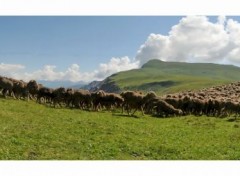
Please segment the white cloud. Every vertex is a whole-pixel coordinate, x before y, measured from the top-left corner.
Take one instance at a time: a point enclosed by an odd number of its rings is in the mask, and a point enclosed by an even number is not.
[[[1,63],[0,66],[0,75],[3,76],[12,76],[12,77],[18,73],[20,71],[24,70],[25,67],[23,65],[17,64],[9,64]]]
[[[95,80],[102,80],[108,76],[109,76],[114,73],[121,71],[129,70],[131,69],[138,68],[139,63],[135,61],[131,61],[127,56],[120,58],[113,58],[107,63],[101,63],[98,68],[92,72],[81,72],[80,67],[78,64],[73,64],[64,71],[57,71],[57,67],[53,65],[45,65],[43,68],[33,72],[26,72],[23,65],[19,65],[3,64],[0,65],[0,74],[6,76],[11,77],[17,79],[21,79],[27,81],[31,80],[32,79],[38,80],[53,81],[69,81],[76,82],[80,81],[89,82]]]
[[[221,25],[225,25],[226,20],[226,16],[218,16],[218,23]]]
[[[25,72],[21,74],[20,73],[18,77],[24,77],[25,80],[29,80],[33,79],[40,80],[49,80],[47,81],[61,80],[61,79],[64,75],[64,73],[62,72],[57,72],[56,70],[56,66],[52,65],[45,65],[43,68],[38,70],[31,73],[27,72]]]
[[[178,24],[172,27],[168,34],[169,35],[154,34],[150,34],[146,41],[139,49],[136,56],[136,60],[140,61],[141,65],[151,59],[160,59],[166,61],[195,62],[218,63],[225,63],[240,64],[240,37],[240,23],[231,19],[227,19],[223,16],[218,17],[217,23],[210,22],[206,16],[189,16],[181,19]]]
[[[125,57],[119,58],[117,58],[113,57],[110,61],[110,62],[105,64],[101,63],[98,70],[95,71],[95,77],[99,79],[102,79],[106,77],[107,74],[108,76],[114,73],[127,70],[134,69],[139,67],[139,62],[137,61],[131,61],[126,55]]]
[[[17,64],[9,64],[1,63],[0,66],[0,70],[1,72],[8,71],[12,71],[21,70],[25,68],[23,65]]]
[[[140,46],[139,50],[137,51],[136,58],[132,60],[126,56],[120,58],[112,57],[108,63],[101,63],[97,69],[91,72],[82,72],[78,64],[73,64],[64,71],[58,71],[56,66],[51,65],[47,65],[40,69],[31,73],[26,71],[23,65],[0,64],[0,74],[18,79],[22,79],[27,81],[31,79],[53,81],[69,81],[76,82],[80,81],[89,82],[95,80],[102,80],[108,76],[117,72],[138,68],[149,60],[154,59],[160,59],[164,61],[196,62],[235,64],[240,66],[240,23],[232,19],[228,19],[224,16],[219,16],[215,23],[209,21],[209,19],[205,16],[189,16],[181,19],[178,24],[173,26],[167,35],[157,34],[150,34],[144,44]]]

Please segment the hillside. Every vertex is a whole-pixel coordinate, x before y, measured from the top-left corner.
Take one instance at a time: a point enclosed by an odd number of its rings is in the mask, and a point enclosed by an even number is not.
[[[239,121],[231,121],[226,118],[222,119],[220,118],[202,116],[197,118],[192,116],[186,116],[179,118],[155,118],[138,114],[140,118],[133,118],[125,116],[118,112],[108,112],[104,111],[100,112],[94,112],[82,111],[77,109],[57,108],[52,108],[32,102],[14,100],[0,98],[0,132],[1,136],[0,141],[0,159],[3,160],[95,160],[157,160],[171,159],[184,160],[192,159],[195,160],[218,159],[216,160],[240,159],[240,147],[239,143],[240,135],[240,126]]]
[[[195,90],[203,88],[232,82],[240,80],[240,68],[235,66],[229,65],[224,65],[205,63],[195,63],[173,62],[165,62],[158,60],[151,60],[145,64],[139,69],[121,72],[112,75],[104,80],[99,88],[105,90],[109,92],[119,92],[123,90],[129,90],[156,91],[158,94],[173,93],[185,90]]]

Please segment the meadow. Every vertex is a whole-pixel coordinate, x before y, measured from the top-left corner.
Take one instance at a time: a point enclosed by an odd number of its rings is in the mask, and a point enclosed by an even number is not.
[[[206,63],[197,63],[165,62],[158,60],[151,60],[141,67],[143,68],[126,71],[120,72],[109,77],[107,83],[111,83],[117,86],[122,90],[140,90],[146,92],[151,91],[155,91],[159,95],[163,95],[169,93],[174,93],[189,90],[197,90],[210,87],[229,83],[239,81],[239,77],[240,71],[239,67],[234,66],[230,65],[222,65]]]
[[[111,112],[109,111],[98,112],[84,111],[76,109],[60,108],[54,108],[32,102],[14,100],[10,98],[6,99],[0,98],[0,159],[3,160],[240,160],[240,121],[236,120],[232,117],[224,118],[220,118],[201,116],[189,116],[166,118],[160,118],[152,117],[147,115],[143,116],[138,112],[135,117],[131,117],[118,111]]]

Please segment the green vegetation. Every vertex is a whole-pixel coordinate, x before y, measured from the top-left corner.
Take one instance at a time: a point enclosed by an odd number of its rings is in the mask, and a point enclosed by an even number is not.
[[[7,99],[7,100],[0,98],[0,105],[1,109],[0,114],[0,159],[5,160],[58,159],[69,160],[74,160],[78,159],[85,160],[115,160],[128,159],[126,160],[139,159],[143,160],[151,159],[156,160],[175,159],[179,160],[192,159],[218,159],[222,160],[233,159],[235,160],[240,159],[240,122],[236,121],[232,121],[228,118],[223,119],[211,117],[195,117],[191,116],[174,118],[155,118],[138,114],[138,118],[125,116],[118,112],[90,112],[73,109],[68,109],[52,108],[30,102]]]
[[[137,69],[118,73],[113,75],[109,77],[109,82],[113,83],[119,87],[123,90],[132,90],[155,91],[159,94],[173,93],[185,90],[195,90],[203,88],[232,82],[240,80],[239,76],[240,74],[240,68],[235,66],[227,65],[223,65],[204,63],[192,63],[170,62],[165,62],[158,60],[152,60],[147,63],[143,65],[141,69]]]

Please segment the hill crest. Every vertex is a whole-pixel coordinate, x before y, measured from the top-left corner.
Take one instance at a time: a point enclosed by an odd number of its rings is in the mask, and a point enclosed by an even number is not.
[[[104,90],[108,92],[116,92],[118,93],[124,90],[154,91],[160,94],[170,93],[174,93],[179,91],[188,90],[197,90],[202,88],[214,86],[232,82],[240,80],[240,68],[236,66],[230,65],[225,65],[210,63],[197,63],[175,62],[167,62],[155,59],[147,62],[141,68],[137,69],[120,72],[112,75],[103,80],[98,88],[93,90]]]

